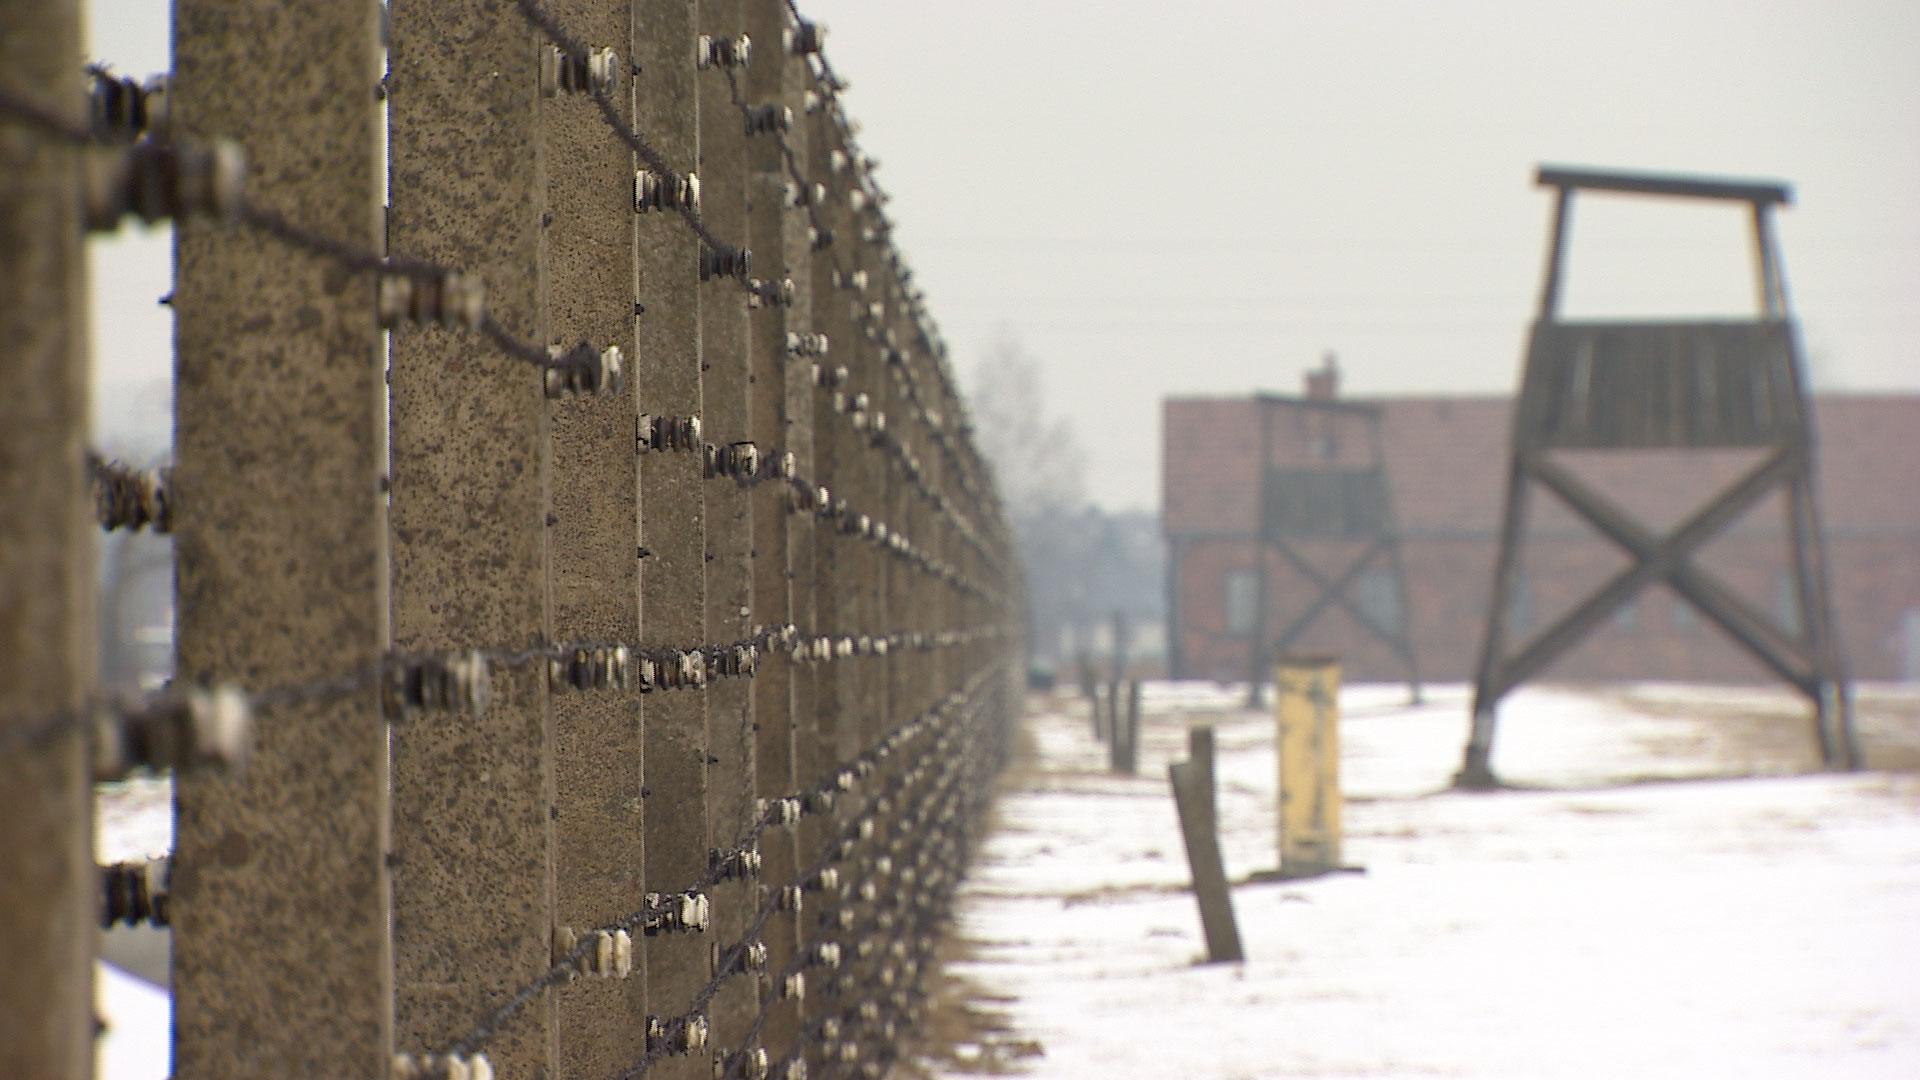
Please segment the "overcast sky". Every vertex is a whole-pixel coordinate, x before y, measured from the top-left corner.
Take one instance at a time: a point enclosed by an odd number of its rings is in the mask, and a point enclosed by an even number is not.
[[[1149,508],[1158,502],[1159,402],[1168,395],[1292,391],[1323,350],[1338,351],[1350,394],[1511,392],[1541,269],[1549,197],[1531,184],[1538,161],[1769,177],[1791,182],[1797,201],[1780,219],[1789,291],[1803,323],[1817,388],[1920,392],[1920,5],[1909,0],[1749,0],[1390,2],[968,0],[813,0],[802,8],[830,25],[828,46],[892,204],[898,239],[962,368],[1005,333],[1042,362],[1048,407],[1072,418],[1091,461],[1090,491],[1108,507]],[[1739,314],[1753,309],[1745,221],[1732,207],[1595,197],[1578,205],[1568,291],[1569,314]],[[165,376],[166,314],[149,300],[167,289],[164,234],[126,241],[137,257],[96,260],[103,409],[124,386]],[[165,65],[164,5],[150,0],[93,0],[93,54],[135,74]]]

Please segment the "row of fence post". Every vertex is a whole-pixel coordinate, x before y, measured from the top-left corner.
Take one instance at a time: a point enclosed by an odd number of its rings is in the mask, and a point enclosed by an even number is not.
[[[273,0],[176,0],[170,131],[245,147],[248,203],[362,249],[452,266],[484,280],[487,326],[382,326],[373,313],[389,269],[212,220],[177,225],[175,510],[179,682],[252,688],[255,747],[242,772],[179,772],[171,889],[175,1076],[396,1076],[401,1053],[436,1077],[483,1053],[498,1076],[800,1076],[807,1063],[878,1076],[899,1041],[1018,701],[1018,566],[946,361],[897,254],[812,31],[780,0],[689,0],[283,4]],[[0,629],[0,721],[82,706],[91,690],[80,215],[70,148],[0,125],[0,282],[19,301],[0,314],[8,395],[0,395]],[[92,932],[99,908],[81,725],[0,756],[0,945],[18,975],[0,993],[0,1075],[90,1076]],[[630,643],[652,649],[759,640],[746,677],[701,676],[701,689],[646,691],[622,678],[584,693],[561,687],[553,642]],[[56,101],[80,47],[75,3],[0,4],[0,90]],[[485,708],[396,718],[388,669],[398,660],[479,648],[495,656]],[[630,367],[624,392],[554,396],[551,370],[499,354],[487,336],[618,348]],[[632,925],[634,978],[583,978],[558,960],[597,928]],[[615,125],[700,182],[697,214],[638,204],[645,157]],[[602,102],[562,84],[576,45],[613,50],[618,89]],[[713,911],[704,933],[657,931],[650,897],[698,887]],[[751,249],[754,279],[707,265],[710,235]],[[715,861],[750,835],[758,872],[717,874]],[[647,438],[648,425],[696,419],[690,447]],[[750,441],[762,462],[736,478],[713,462]],[[796,828],[765,828],[796,791]],[[702,646],[701,665],[739,662]]]
[[[1088,700],[1092,735],[1096,741],[1107,745],[1110,771],[1130,776],[1137,771],[1141,700],[1141,681],[1130,677],[1128,622],[1124,613],[1116,611],[1112,617],[1113,652],[1109,667],[1109,677],[1103,685],[1091,657],[1083,654],[1078,660],[1078,676],[1082,694]]]
[[[1110,769],[1115,773],[1131,775],[1137,771],[1139,737],[1141,718],[1141,683],[1139,679],[1115,680],[1097,688],[1088,700],[1093,739],[1107,746]]]

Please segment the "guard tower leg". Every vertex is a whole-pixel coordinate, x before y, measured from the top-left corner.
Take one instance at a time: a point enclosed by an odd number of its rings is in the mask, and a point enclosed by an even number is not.
[[[1811,462],[1806,462],[1789,486],[1789,533],[1803,629],[1816,679],[1816,692],[1813,697],[1818,745],[1823,763],[1830,768],[1849,770],[1860,768],[1861,761],[1853,724],[1851,695],[1833,620],[1827,563],[1811,481]]]
[[[1476,677],[1471,731],[1460,771],[1455,776],[1456,787],[1485,790],[1499,785],[1490,765],[1495,728],[1495,709],[1505,689],[1504,662],[1507,628],[1515,582],[1521,572],[1519,548],[1523,537],[1530,485],[1521,458],[1516,457],[1510,467],[1498,556],[1491,597],[1489,619]]]

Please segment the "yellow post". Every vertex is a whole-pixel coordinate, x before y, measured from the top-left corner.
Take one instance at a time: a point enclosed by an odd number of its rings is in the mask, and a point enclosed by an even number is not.
[[[1286,877],[1312,876],[1341,868],[1341,797],[1339,778],[1338,712],[1339,664],[1334,658],[1281,656],[1276,660],[1275,687],[1279,784],[1279,824],[1280,874]]]

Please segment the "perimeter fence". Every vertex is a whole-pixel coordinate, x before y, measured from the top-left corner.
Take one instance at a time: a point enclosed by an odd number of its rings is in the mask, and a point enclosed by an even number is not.
[[[77,0],[0,0],[0,431],[0,958],[0,1073],[62,1080],[92,1076],[92,961],[102,921],[170,925],[175,1077],[883,1077],[921,1005],[935,934],[967,857],[1019,697],[1019,572],[1008,529],[936,329],[914,286],[816,25],[783,0],[402,0],[289,5],[280,0],[175,0],[173,71],[142,83],[93,67],[80,83]],[[170,469],[137,472],[88,452],[84,232],[117,230],[131,216],[176,227],[174,456]],[[93,530],[171,532],[176,569],[176,679],[154,695],[107,699],[93,682]],[[174,771],[176,844],[158,863],[97,867],[92,856],[92,784],[146,768]]]

